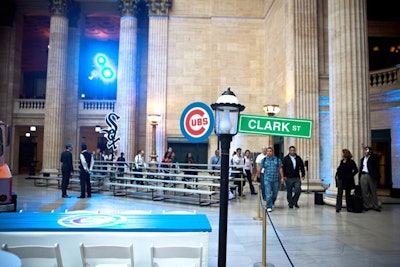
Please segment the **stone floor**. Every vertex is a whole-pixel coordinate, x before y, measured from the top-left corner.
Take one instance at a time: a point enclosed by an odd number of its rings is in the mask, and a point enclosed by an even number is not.
[[[275,208],[267,217],[266,235],[267,239],[266,260],[268,266],[400,266],[400,199],[393,199],[380,193],[380,199],[383,204],[382,212],[370,211],[363,213],[336,213],[334,207],[326,205],[314,205],[314,193],[303,193],[299,200],[300,209],[288,209],[285,198],[285,192],[279,192]],[[63,212],[67,209],[72,210],[84,209],[89,210],[98,210],[102,212],[113,212],[131,209],[152,210],[152,213],[161,213],[165,210],[187,210],[207,214],[212,227],[209,240],[209,266],[217,267],[218,249],[219,205],[210,207],[145,200],[128,197],[115,197],[108,192],[95,193],[91,199],[77,199],[78,191],[68,191],[72,198],[65,199],[60,198],[61,192],[55,187],[33,187],[33,180],[26,179],[22,174],[13,178],[13,191],[17,193],[18,199],[17,209],[26,212]],[[227,243],[227,267],[262,266],[262,238],[263,232],[262,221],[258,219],[258,196],[250,195],[245,186],[246,194],[245,199],[234,199],[229,202]]]

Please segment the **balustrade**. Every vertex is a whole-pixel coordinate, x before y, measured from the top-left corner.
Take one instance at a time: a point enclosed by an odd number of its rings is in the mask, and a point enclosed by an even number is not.
[[[400,84],[400,66],[395,66],[397,67],[375,71],[371,71],[369,76],[370,78],[369,82],[371,87],[388,86],[386,85]]]

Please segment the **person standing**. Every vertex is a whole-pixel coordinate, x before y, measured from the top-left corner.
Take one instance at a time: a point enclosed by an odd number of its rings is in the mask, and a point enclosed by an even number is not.
[[[220,171],[221,166],[220,157],[220,152],[217,148],[215,151],[215,154],[211,157],[210,162],[210,169],[212,170],[216,170]],[[219,173],[211,171],[210,174],[216,176],[214,175],[219,175]]]
[[[352,213],[351,200],[351,191],[355,186],[354,175],[358,173],[358,169],[356,163],[352,160],[352,156],[351,152],[347,149],[342,149],[342,159],[337,169],[336,176],[337,177],[336,184],[337,188],[338,188],[336,204],[336,212],[340,212],[342,207],[343,190],[345,190],[345,196],[347,211]]]
[[[144,151],[145,150],[139,150],[138,149],[137,154],[134,159],[134,171],[137,172],[143,172],[143,168],[145,168]],[[135,174],[134,176],[137,178],[143,178],[143,175],[141,174]],[[137,184],[142,184],[143,186],[144,182],[142,181],[136,181]],[[131,183],[133,182],[132,180]]]
[[[300,156],[296,155],[296,149],[294,146],[290,146],[288,155],[284,157],[283,161],[283,165],[284,181],[286,183],[287,191],[287,198],[289,209],[294,207],[299,208],[298,202],[301,192],[301,180],[305,180],[305,172],[304,163]],[[299,178],[301,174],[301,179]]]
[[[71,173],[74,171],[73,166],[72,154],[71,152],[73,148],[73,146],[71,143],[67,143],[65,147],[66,147],[65,151],[62,152],[60,158],[62,165],[61,169],[62,173],[62,181],[61,186],[62,194],[62,198],[67,198],[71,197],[67,194],[67,188],[69,184]]]
[[[120,154],[120,157],[117,158],[118,173],[117,176],[119,177],[123,177],[125,170],[125,164],[128,168],[129,166],[126,162],[126,160],[124,156],[124,154],[122,151]]]
[[[253,179],[255,181],[259,182],[260,184],[260,188],[262,195],[262,196],[265,201],[264,177],[264,171],[261,167],[260,165],[262,160],[267,156],[267,149],[266,147],[262,147],[262,152],[257,156],[255,161],[256,165],[256,174]]]
[[[372,208],[376,211],[380,212],[381,210],[378,200],[377,195],[377,184],[380,177],[379,168],[379,158],[373,151],[371,147],[365,147],[364,152],[365,156],[361,158],[359,168],[359,175],[362,194],[364,211],[367,211]]]
[[[251,154],[250,150],[247,149],[245,152],[244,159],[245,164],[244,165],[244,170],[246,174],[247,180],[249,184],[250,190],[252,195],[256,195],[257,193],[255,190],[254,186],[252,182],[252,170],[253,168]]]
[[[233,157],[232,160],[232,164],[233,175],[236,180],[233,184],[238,185],[238,195],[241,196],[245,196],[243,193],[243,188],[245,185],[245,180],[243,180],[243,176],[246,176],[246,173],[244,171],[245,160],[243,156],[242,155],[242,151],[241,147],[236,149],[236,153]]]
[[[198,175],[198,171],[196,170],[191,170],[198,168],[195,166],[196,162],[192,153],[190,152],[186,154],[185,161],[184,160],[185,166],[184,175]],[[181,179],[185,181],[195,181],[197,184],[199,178],[185,177]],[[187,186],[185,183],[185,187],[189,188],[191,186]],[[196,189],[198,186],[196,183]]]
[[[85,198],[87,193],[87,197],[91,197],[90,173],[93,169],[94,161],[93,157],[91,153],[87,151],[87,146],[84,142],[81,146],[82,151],[80,155],[79,167],[80,171],[80,175],[79,175],[81,190],[80,196],[77,197],[79,198]]]
[[[282,161],[274,155],[274,151],[272,147],[267,147],[267,156],[263,158],[259,166],[264,169],[264,180],[265,198],[268,212],[272,211],[278,194],[279,188],[280,183],[284,183],[284,176],[282,168]]]

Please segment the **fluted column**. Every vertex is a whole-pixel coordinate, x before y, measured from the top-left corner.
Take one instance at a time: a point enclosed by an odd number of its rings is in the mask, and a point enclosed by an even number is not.
[[[148,68],[147,91],[147,114],[158,114],[162,116],[158,126],[157,125],[156,138],[157,155],[162,157],[164,152],[163,150],[166,149],[166,126],[167,82],[167,63],[168,41],[168,12],[171,7],[171,0],[146,0],[149,11],[149,30],[148,53]],[[151,151],[151,127],[150,123],[147,123],[146,132],[146,151]]]
[[[80,17],[80,9],[78,4],[74,3],[71,6],[69,14],[69,23],[68,46],[68,63],[67,72],[67,93],[65,97],[66,102],[65,111],[64,143],[71,142],[75,147],[74,151],[75,151],[74,155],[78,154],[80,150],[80,146],[78,136],[78,103],[79,99],[78,94],[79,72],[80,47],[81,29],[78,24]]]
[[[1,8],[7,8],[9,12],[6,17],[5,15],[0,22],[0,120],[9,125],[13,124],[12,118],[13,110],[13,100],[18,96],[16,90],[13,88],[19,88],[20,72],[20,60],[15,60],[20,57],[20,51],[22,51],[21,31],[15,31],[18,28],[17,24],[22,24],[20,16],[15,15],[14,3],[4,2]],[[14,152],[11,145],[5,147],[6,162],[12,169],[16,170],[18,165],[13,162],[19,162],[12,159]]]
[[[64,139],[65,103],[66,82],[68,31],[68,0],[49,0],[49,10],[51,14],[50,25],[50,32],[48,58],[46,90],[46,99],[43,143],[44,141],[43,154],[43,172],[54,171],[60,166],[59,157],[64,145],[63,143]]]
[[[136,16],[138,0],[120,0],[119,5],[121,14],[120,25],[119,55],[118,62],[117,93],[116,107],[115,110],[120,117],[118,121],[118,130],[117,134],[120,138],[118,149],[119,152],[124,152],[127,160],[133,160],[136,131],[136,98],[137,92],[136,79],[137,35],[137,20]]]
[[[337,0],[333,1],[328,1],[329,43],[329,83],[331,144],[330,148],[331,154],[331,181],[329,190],[327,192],[328,198],[331,192],[336,191],[336,186],[333,178],[337,167],[341,158],[341,150],[347,148],[353,153],[353,157],[357,164],[362,154],[361,143],[370,144],[371,139],[370,128],[370,122],[368,84],[368,58],[366,4],[366,0]]]
[[[318,57],[317,53],[318,49],[317,36],[317,0],[305,0],[301,1],[290,1],[293,6],[293,11],[294,17],[293,21],[295,29],[294,34],[294,79],[293,98],[294,107],[291,108],[292,112],[291,117],[309,119],[313,120],[312,139],[289,139],[294,142],[287,145],[295,145],[299,154],[303,159],[309,161],[308,178],[311,183],[320,183],[319,170],[320,151],[319,132],[319,122],[318,99],[319,95],[318,76]]]

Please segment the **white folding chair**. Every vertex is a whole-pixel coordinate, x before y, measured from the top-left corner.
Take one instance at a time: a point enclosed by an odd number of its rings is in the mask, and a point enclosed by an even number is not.
[[[151,254],[151,267],[182,266],[188,267],[191,266],[201,267],[202,265],[203,243],[198,246],[156,246],[152,245],[150,246]]]
[[[133,243],[128,246],[101,245],[92,246],[88,246],[81,243],[80,248],[82,263],[82,267],[91,267],[95,266],[100,267],[100,266],[117,267],[134,267],[134,260]]]
[[[59,244],[57,243],[53,246],[30,245],[22,246],[17,246],[11,247],[6,244],[2,244],[2,250],[10,252],[18,256],[22,261],[24,267],[32,266],[33,267],[42,266],[40,267],[48,266],[52,266],[63,267],[62,261]]]

